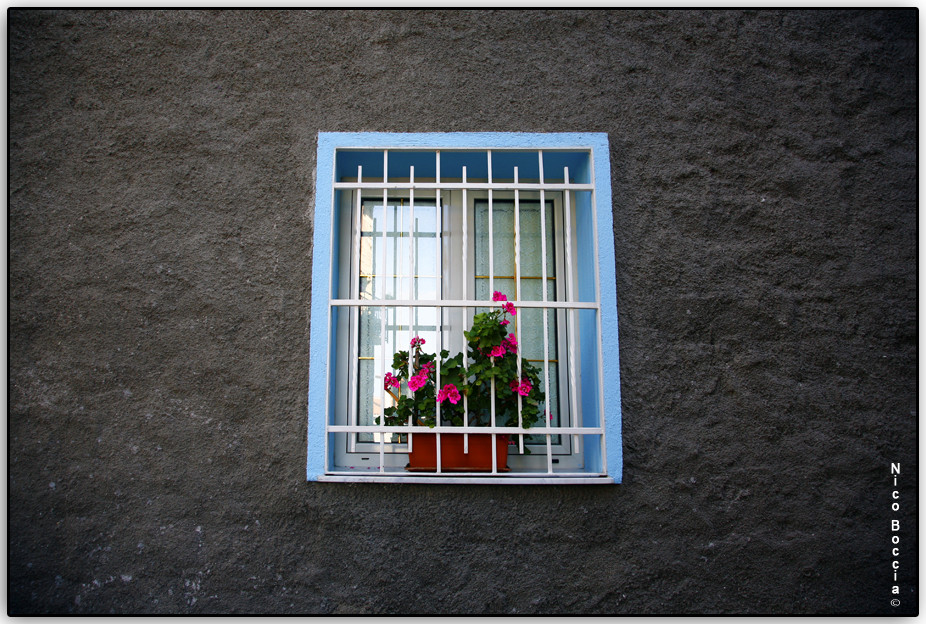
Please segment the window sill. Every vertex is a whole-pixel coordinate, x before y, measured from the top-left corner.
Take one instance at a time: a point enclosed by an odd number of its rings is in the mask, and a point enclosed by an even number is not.
[[[510,472],[502,474],[488,474],[480,472],[411,473],[399,470],[379,472],[378,467],[365,468],[340,468],[317,477],[317,481],[328,482],[404,483],[435,484],[475,484],[518,485],[541,484],[545,485],[558,484],[615,484],[614,478],[604,474],[576,471],[555,473],[539,472]]]
[[[360,474],[319,475],[317,481],[324,482],[399,483],[434,484],[481,484],[504,485],[564,485],[587,484],[615,484],[613,478],[604,476],[568,477],[504,476],[500,477],[432,475],[399,476]]]

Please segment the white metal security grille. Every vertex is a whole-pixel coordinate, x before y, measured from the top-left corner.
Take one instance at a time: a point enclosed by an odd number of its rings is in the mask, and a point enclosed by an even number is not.
[[[328,318],[346,318],[350,365],[328,370],[328,375],[343,375],[347,381],[343,408],[326,415],[325,474],[319,480],[407,482],[586,483],[607,480],[605,437],[597,241],[593,176],[582,182],[566,166],[550,172],[550,162],[563,152],[592,168],[589,150],[466,150],[462,160],[454,150],[393,148],[353,149],[335,167],[332,206],[342,220],[349,214],[350,225],[332,232],[349,250],[348,275],[340,275],[333,263]],[[495,291],[497,281],[513,282],[516,293],[522,290],[522,208],[525,192],[538,207],[540,237],[540,298],[509,298],[518,310],[540,310],[542,321],[542,381],[548,404],[557,379],[564,379],[565,409],[556,426],[547,418],[530,429],[500,426],[495,421],[494,387],[490,426],[448,426],[387,426],[362,422],[359,394],[361,360],[376,366],[372,379],[380,378],[372,406],[380,415],[388,400],[382,380],[388,368],[387,323],[390,313],[396,326],[400,313],[410,320],[425,312],[435,318],[436,354],[441,352],[445,334],[460,333],[468,327],[445,324],[445,315],[457,310],[465,318],[475,310],[498,307],[492,300],[458,295],[475,292],[476,275],[468,274],[472,242],[473,194],[487,195],[488,276],[488,293]],[[416,227],[416,191],[419,195],[417,210],[433,211],[436,246],[445,246],[444,238],[455,237],[462,258],[457,270],[469,284],[451,298],[440,279],[430,298],[418,298],[416,268],[421,264],[416,241],[423,235]],[[492,442],[492,472],[444,472],[440,454],[440,435],[462,432],[466,451],[470,434],[490,434]],[[392,232],[396,254],[402,239],[407,238],[406,265],[411,270],[402,298],[399,277],[394,275],[393,297],[387,297],[385,272],[389,242],[387,210],[399,198],[409,206],[408,232]],[[495,200],[500,193],[513,200],[514,276],[496,277]],[[434,474],[409,473],[389,458],[412,448],[417,433],[432,433],[437,435],[437,466]],[[378,270],[364,277],[361,261],[365,199],[372,197],[381,202],[381,235],[374,227],[368,232],[380,239]],[[556,194],[561,225],[563,275],[548,276],[548,196]],[[379,357],[360,356],[361,310],[379,309]],[[503,473],[494,458],[499,434],[516,439],[519,453],[512,458],[513,468]],[[582,267],[578,266],[577,219],[594,249],[584,251]],[[561,463],[552,441],[568,439],[570,461]],[[553,340],[565,342],[565,355],[554,361],[550,354]],[[356,460],[336,461],[330,447],[345,449]],[[500,165],[493,166],[493,154],[510,164],[510,175],[499,175]],[[434,257],[423,259],[439,272],[444,270],[441,250]],[[581,296],[577,287],[578,271],[592,273]],[[562,277],[555,299],[550,299],[548,283]],[[369,280],[372,297],[361,293],[361,278]],[[395,434],[408,434],[407,447],[392,441]],[[528,178],[521,177],[526,157],[531,159]],[[519,345],[525,330],[520,322],[515,329]],[[445,224],[446,211],[461,212]],[[534,450],[530,458],[523,458],[526,444]],[[551,380],[552,366],[562,374]],[[415,164],[427,174],[416,176]],[[519,347],[517,357],[520,372],[522,351]],[[439,365],[436,388],[441,388]],[[363,169],[376,169],[375,177]],[[376,215],[371,207],[368,221]],[[349,280],[348,290],[340,281]],[[341,233],[350,232],[348,242]]]

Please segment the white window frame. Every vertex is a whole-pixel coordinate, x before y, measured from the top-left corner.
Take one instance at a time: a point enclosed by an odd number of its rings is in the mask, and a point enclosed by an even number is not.
[[[439,483],[620,483],[622,469],[619,367],[617,361],[617,323],[608,144],[605,134],[446,133],[410,134],[378,133],[319,133],[313,256],[307,467],[307,480]],[[546,435],[545,467],[518,468],[517,454],[509,458],[512,472],[472,473],[407,473],[386,461],[385,442],[364,443],[365,451],[378,446],[378,453],[364,453],[372,465],[347,466],[334,449],[355,432],[400,432],[459,433],[461,427],[394,427],[342,424],[344,411],[343,374],[350,362],[351,351],[338,348],[340,332],[357,330],[343,327],[344,311],[364,306],[386,306],[386,302],[355,299],[357,290],[344,299],[344,257],[352,258],[345,245],[352,245],[355,228],[345,227],[344,216],[366,193],[397,197],[419,190],[433,200],[435,189],[441,193],[465,189],[473,195],[464,203],[470,216],[476,196],[497,194],[509,197],[518,192],[533,191],[562,193],[569,253],[556,261],[566,265],[567,295],[564,301],[514,301],[517,308],[545,308],[571,320],[559,333],[569,332],[567,372],[570,385],[598,396],[571,397],[570,422],[555,428],[541,422],[529,430],[501,427],[468,427],[469,433],[516,434]],[[360,170],[361,179],[343,173],[335,179],[337,150],[369,150],[384,156],[405,151],[434,152],[437,176],[426,182],[415,181],[414,169],[405,179],[390,180],[388,161],[379,168],[383,177],[374,181]],[[440,154],[456,150],[469,150],[488,154],[487,182],[440,181]],[[507,151],[537,152],[541,160],[539,182],[493,181],[491,154]],[[587,154],[587,168],[584,181],[571,174],[565,181],[544,182],[543,155],[559,153]],[[585,279],[585,297],[578,297],[576,284],[579,224],[571,198],[580,192],[586,199],[583,228],[586,259],[593,257],[594,277]],[[592,454],[575,453],[580,465],[554,466],[549,441],[553,435],[569,436],[576,451],[591,443]],[[492,302],[469,299],[473,294],[468,286],[467,298],[454,300],[388,302],[397,307],[465,308],[471,316],[475,307],[494,307]],[[582,355],[575,352],[579,327],[584,335]],[[586,401],[595,407],[586,418],[581,407]],[[594,381],[587,386],[580,383],[583,372]],[[588,279],[595,280],[591,299]],[[547,179],[556,180],[557,175],[548,172]]]

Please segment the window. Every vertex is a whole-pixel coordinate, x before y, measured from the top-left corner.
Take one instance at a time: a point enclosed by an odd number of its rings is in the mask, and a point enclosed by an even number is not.
[[[474,483],[614,483],[621,478],[620,403],[613,245],[607,139],[601,134],[452,133],[446,134],[319,133],[313,258],[307,478],[322,481],[447,482]],[[396,351],[407,350],[411,337],[425,338],[426,352],[465,352],[464,332],[478,313],[496,307],[491,295],[502,291],[519,310],[510,327],[519,344],[518,363],[529,362],[541,373],[546,417],[528,430],[495,422],[491,427],[387,427],[379,417],[394,401],[383,385]],[[493,449],[507,435],[511,444],[506,466],[493,465],[488,473],[446,472],[439,463],[433,473],[406,472],[410,444],[421,433],[491,434]]]

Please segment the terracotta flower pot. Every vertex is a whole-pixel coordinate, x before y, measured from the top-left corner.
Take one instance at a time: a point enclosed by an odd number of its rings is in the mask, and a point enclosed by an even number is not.
[[[492,472],[492,434],[481,434],[469,433],[468,453],[464,453],[463,434],[445,434],[440,434],[441,448],[441,472]],[[412,436],[412,450],[409,454],[409,464],[405,470],[421,472],[436,472],[436,445],[437,433],[417,433]],[[508,435],[496,435],[496,464],[498,472],[507,472]]]

